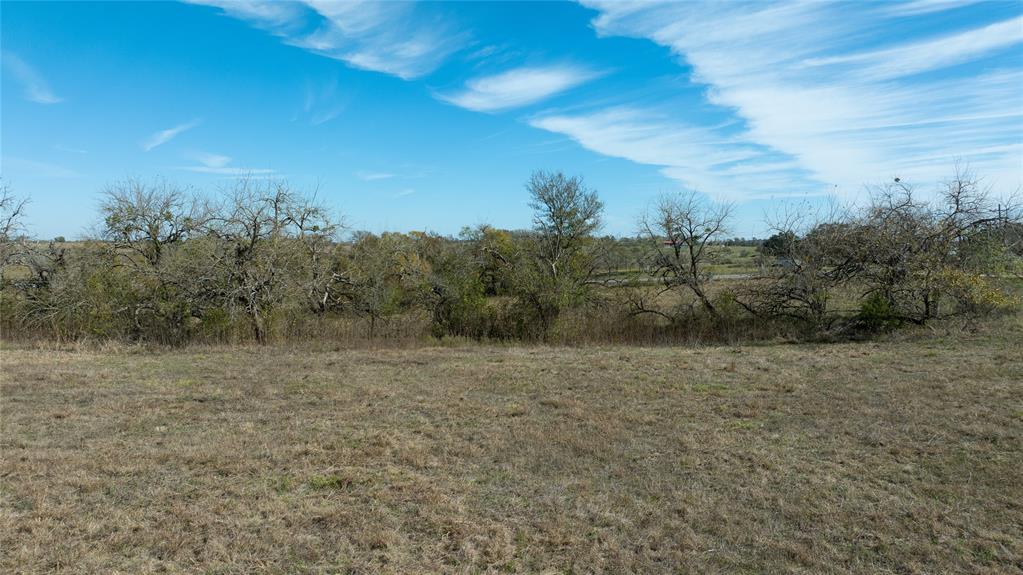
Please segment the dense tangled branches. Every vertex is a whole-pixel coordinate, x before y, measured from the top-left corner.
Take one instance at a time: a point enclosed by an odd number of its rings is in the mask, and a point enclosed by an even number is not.
[[[1003,280],[1023,273],[1023,226],[1018,204],[992,199],[975,178],[961,171],[929,202],[901,180],[877,190],[865,208],[828,211],[797,210],[775,222],[777,232],[760,246],[759,268],[728,276],[718,273],[726,262],[731,205],[710,203],[695,193],[664,196],[641,218],[638,238],[599,238],[603,204],[579,178],[539,171],[526,183],[535,217],[530,231],[507,231],[479,225],[454,239],[427,233],[355,233],[342,240],[343,224],[326,207],[282,182],[242,180],[212,199],[165,182],[124,181],[108,187],[100,204],[100,232],[92,240],[70,243],[28,241],[22,225],[25,205],[4,188],[0,201],[0,318],[5,337],[118,338],[174,343],[298,337],[401,336],[585,340],[608,334],[625,341],[688,337],[753,337],[782,333],[820,335],[860,334],[955,317],[975,318],[1016,305]],[[364,331],[339,327],[363,325]]]
[[[861,210],[829,214],[827,218],[808,217],[807,212],[786,220],[766,243],[777,264],[747,286],[740,300],[752,312],[763,315],[782,315],[804,320],[825,331],[840,331],[857,328],[877,329],[907,323],[921,325],[935,319],[957,316],[974,317],[1013,305],[1012,298],[989,281],[994,277],[1020,274],[1022,261],[1018,238],[1021,227],[1020,206],[1010,201],[996,202],[969,173],[957,170],[956,176],[946,183],[933,202],[921,199],[912,187],[899,180],[874,191],[868,205]],[[852,307],[836,307],[836,301]]]

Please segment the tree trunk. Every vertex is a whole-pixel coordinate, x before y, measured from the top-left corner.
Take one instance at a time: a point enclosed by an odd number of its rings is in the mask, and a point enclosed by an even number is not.
[[[249,314],[252,321],[253,331],[257,341],[259,344],[264,345],[267,343],[267,332],[264,318],[262,316],[258,310],[254,310]]]

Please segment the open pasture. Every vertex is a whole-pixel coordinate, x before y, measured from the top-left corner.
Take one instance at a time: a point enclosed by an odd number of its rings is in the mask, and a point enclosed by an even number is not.
[[[694,348],[626,348],[478,347],[366,350],[192,347],[154,353],[116,346],[106,350],[8,347],[2,350],[2,528],[0,569],[8,573],[79,572],[333,573],[418,572],[769,572],[870,573],[1015,572],[1023,567],[1023,363],[1018,320],[998,332],[854,344]]]

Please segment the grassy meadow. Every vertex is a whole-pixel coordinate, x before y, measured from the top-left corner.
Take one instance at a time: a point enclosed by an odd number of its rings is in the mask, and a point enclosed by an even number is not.
[[[970,334],[910,333],[875,342],[692,348],[481,346],[351,349],[299,346],[190,347],[156,350],[111,344],[105,347],[3,344],[0,396],[0,571],[7,573],[460,573],[493,572],[550,573],[1009,573],[1023,570],[1023,353],[1023,322],[1017,317]]]
[[[346,2],[334,1],[0,2],[2,139],[10,154],[0,154],[0,575],[750,574],[873,575],[1023,574],[1023,1],[728,2]]]

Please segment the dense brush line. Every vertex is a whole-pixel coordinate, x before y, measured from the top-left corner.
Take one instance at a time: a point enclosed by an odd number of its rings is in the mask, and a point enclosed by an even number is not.
[[[0,324],[5,338],[118,339],[166,343],[258,341],[456,338],[571,343],[685,343],[750,341],[783,337],[844,337],[868,334],[954,317],[970,320],[1018,307],[1013,280],[1023,272],[1023,228],[1018,204],[990,199],[976,179],[959,170],[932,201],[922,201],[910,186],[898,180],[874,193],[866,207],[826,211],[798,208],[772,223],[777,232],[758,247],[757,265],[739,278],[719,279],[713,272],[725,257],[732,206],[708,202],[691,193],[663,196],[639,221],[640,236],[622,240],[598,236],[604,204],[580,179],[557,172],[535,172],[526,185],[534,212],[532,230],[516,232],[478,225],[453,238],[427,233],[355,233],[342,242],[343,225],[329,209],[281,182],[242,180],[218,197],[203,197],[165,182],[127,181],[110,186],[102,197],[100,231],[94,239],[73,244],[31,242],[20,232],[25,206],[4,188],[0,224]]]

